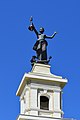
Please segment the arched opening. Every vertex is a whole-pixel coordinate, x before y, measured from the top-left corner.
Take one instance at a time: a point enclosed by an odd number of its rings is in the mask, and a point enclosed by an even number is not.
[[[49,98],[45,96],[40,96],[40,109],[49,110]]]

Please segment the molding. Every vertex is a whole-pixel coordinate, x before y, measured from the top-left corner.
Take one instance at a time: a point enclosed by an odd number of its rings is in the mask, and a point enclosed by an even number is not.
[[[27,83],[27,81],[30,81],[31,79],[31,83],[33,81],[38,82],[39,81],[41,83],[46,82],[48,85],[48,83],[51,84],[56,84],[57,87],[57,85],[60,86],[62,89],[68,81],[66,80],[68,79],[64,79],[52,77],[48,76],[50,77],[35,75],[37,74],[34,75],[25,73],[20,84],[18,89],[16,93],[17,96],[20,96],[24,88]]]
[[[40,116],[30,115],[20,114],[17,118],[17,120],[75,120],[71,118],[58,118],[52,117]]]
[[[59,113],[63,114],[65,113],[61,110],[54,109],[54,113]]]
[[[60,92],[61,90],[62,89],[58,86],[48,85],[45,84],[47,83],[44,84],[32,83],[30,84],[30,88],[34,89],[38,89],[49,90],[56,91]]]
[[[59,109],[58,111],[57,109],[51,110],[45,110],[37,108],[29,108],[25,109],[24,113],[28,112],[29,111],[35,111],[48,113],[54,113],[52,114],[57,113],[64,114],[64,112]]]
[[[44,112],[49,113],[53,113],[53,111],[51,110],[45,110],[37,108],[28,108],[30,109],[25,109],[25,112],[32,111]]]

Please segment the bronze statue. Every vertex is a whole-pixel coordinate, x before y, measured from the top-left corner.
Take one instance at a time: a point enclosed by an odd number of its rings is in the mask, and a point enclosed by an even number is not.
[[[31,62],[32,64],[33,60],[34,62],[36,58],[37,59],[39,60],[37,62],[45,64],[49,64],[47,63],[49,62],[51,58],[50,56],[48,60],[47,58],[47,46],[48,44],[46,40],[45,41],[46,38],[51,39],[58,33],[54,32],[55,33],[51,36],[48,36],[42,33],[44,33],[44,28],[42,28],[44,27],[40,28],[39,32],[37,31],[32,21],[33,21],[33,20],[32,16],[30,19],[31,25],[27,28],[31,31],[34,31],[37,37],[37,40],[33,47],[33,50],[35,50],[37,55],[37,57],[32,57]]]

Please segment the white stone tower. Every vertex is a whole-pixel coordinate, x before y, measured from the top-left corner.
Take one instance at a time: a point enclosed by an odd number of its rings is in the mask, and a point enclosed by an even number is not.
[[[20,114],[17,119],[18,120],[72,120],[70,119],[64,119],[63,116],[64,112],[62,110],[62,90],[63,88],[66,84],[68,82],[67,79],[63,79],[61,76],[57,76],[51,73],[50,70],[50,65],[41,64],[37,63],[35,63],[30,73],[25,73],[20,84],[18,89],[16,93],[16,95],[20,97]]]

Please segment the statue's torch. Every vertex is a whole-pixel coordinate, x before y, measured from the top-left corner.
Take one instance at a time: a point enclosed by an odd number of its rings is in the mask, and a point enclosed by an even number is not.
[[[31,15],[30,20],[30,26],[27,28],[31,31],[33,31],[33,24],[32,26],[33,17]]]

